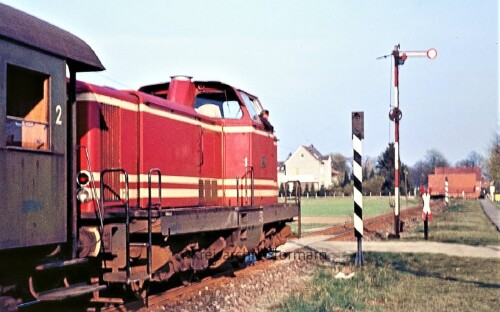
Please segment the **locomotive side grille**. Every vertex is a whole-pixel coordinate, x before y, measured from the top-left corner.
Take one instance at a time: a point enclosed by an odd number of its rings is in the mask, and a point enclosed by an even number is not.
[[[120,167],[120,131],[121,127],[120,108],[109,105],[101,105],[100,115],[101,155],[101,170]],[[116,201],[120,200],[120,173],[116,172],[112,172],[106,179],[104,187],[104,201]]]
[[[218,191],[217,180],[213,179],[200,179],[199,181],[199,185],[198,189],[199,191],[199,195],[200,205],[213,205],[217,204],[218,195]]]

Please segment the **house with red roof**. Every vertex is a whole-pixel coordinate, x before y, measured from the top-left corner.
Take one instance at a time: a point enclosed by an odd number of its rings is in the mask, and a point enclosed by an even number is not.
[[[428,186],[431,191],[431,196],[445,196],[445,180],[448,179],[448,193],[449,197],[461,197],[465,196],[467,198],[479,198],[481,191],[482,176],[480,167],[458,167],[454,168],[448,167],[436,167],[434,174],[428,174]]]

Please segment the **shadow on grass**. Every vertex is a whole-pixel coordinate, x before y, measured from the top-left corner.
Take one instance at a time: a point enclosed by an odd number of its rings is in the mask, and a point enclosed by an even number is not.
[[[461,283],[473,285],[482,288],[496,289],[500,289],[500,284],[496,283],[491,283],[479,281],[473,281],[450,276],[448,276],[438,272],[433,272],[430,270],[421,270],[412,268],[410,263],[408,263],[408,259],[415,259],[417,255],[413,254],[407,254],[408,258],[403,259],[395,258],[389,259],[390,254],[378,255],[371,254],[369,258],[370,261],[373,261],[375,267],[378,268],[387,267],[388,265],[396,271],[403,273],[411,274],[417,277],[426,277],[439,279],[444,281],[448,281]],[[354,258],[355,257],[351,257],[352,262]]]

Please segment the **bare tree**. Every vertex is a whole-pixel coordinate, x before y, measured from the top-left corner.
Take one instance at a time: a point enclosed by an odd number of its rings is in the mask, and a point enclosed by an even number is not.
[[[484,162],[484,157],[478,153],[474,151],[471,151],[467,156],[466,158],[456,163],[455,167],[482,167]]]
[[[500,135],[498,132],[495,136],[491,146],[488,158],[486,161],[486,166],[487,172],[491,180],[495,181],[498,187],[500,187]]]
[[[409,172],[411,179],[415,185],[426,185],[428,181],[428,174],[434,173],[435,167],[449,167],[449,163],[446,159],[442,153],[435,149],[431,149],[426,152],[425,156],[423,161],[416,162],[414,166],[410,168]]]
[[[348,178],[349,177],[350,173],[350,168],[348,164],[348,158],[343,155],[339,153],[331,153],[330,156],[332,160],[332,169],[333,169],[339,172],[339,181],[341,186],[344,186],[346,174]],[[349,178],[346,182],[348,183],[349,182]]]
[[[427,151],[425,157],[425,161],[432,170],[437,167],[449,167],[450,165],[448,161],[442,153],[435,149],[432,149]]]

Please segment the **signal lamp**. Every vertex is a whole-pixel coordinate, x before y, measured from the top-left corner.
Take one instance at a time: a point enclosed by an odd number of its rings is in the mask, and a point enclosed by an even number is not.
[[[89,182],[90,180],[88,172],[82,171],[78,173],[77,178],[77,183],[81,186],[86,186]]]
[[[81,188],[77,190],[76,196],[78,200],[82,203],[83,203],[87,202],[91,200],[91,197],[89,191],[85,188]]]

